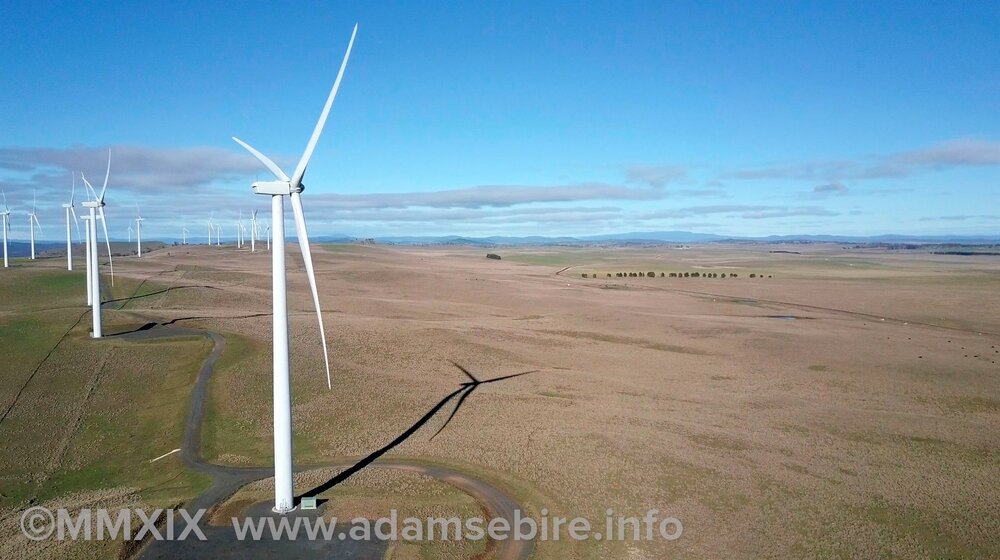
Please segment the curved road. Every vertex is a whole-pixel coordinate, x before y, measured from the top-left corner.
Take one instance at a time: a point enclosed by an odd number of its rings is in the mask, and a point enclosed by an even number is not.
[[[269,467],[242,467],[213,464],[201,458],[201,435],[210,378],[225,346],[224,338],[217,333],[196,328],[165,326],[158,323],[154,327],[119,335],[124,340],[145,340],[183,336],[204,336],[213,342],[213,348],[203,363],[196,380],[186,420],[182,444],[182,460],[187,467],[210,476],[213,481],[209,489],[184,506],[190,512],[219,504],[232,495],[241,487],[251,482],[272,476],[274,470]],[[232,528],[209,527],[201,525],[209,540],[152,541],[140,556],[147,559],[172,558],[270,558],[279,554],[285,558],[384,558],[386,543],[379,542],[363,543],[343,541],[333,545],[327,542],[289,541],[237,542]],[[464,473],[444,467],[389,460],[380,460],[370,466],[420,473],[445,482],[475,498],[485,510],[487,517],[502,517],[513,523],[514,511],[521,508],[514,500],[498,488]],[[526,560],[533,552],[533,542],[509,540],[493,542],[494,558],[505,560]],[[344,460],[299,468],[303,469],[353,466],[354,460]]]

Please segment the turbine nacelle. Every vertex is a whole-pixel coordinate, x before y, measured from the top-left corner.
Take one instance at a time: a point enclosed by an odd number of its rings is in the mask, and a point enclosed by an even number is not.
[[[100,208],[106,205],[102,200],[89,200],[81,203],[83,207],[88,208]]]
[[[274,181],[257,181],[252,184],[252,189],[254,193],[264,195],[281,195],[286,196],[290,195],[294,192],[302,192],[304,189],[304,185],[300,184],[297,188],[293,188],[291,181],[276,180]]]

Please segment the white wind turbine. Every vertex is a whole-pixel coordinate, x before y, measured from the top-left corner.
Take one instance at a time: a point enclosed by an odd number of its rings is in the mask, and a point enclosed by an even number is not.
[[[113,265],[104,206],[104,199],[110,172],[111,154],[110,149],[105,180],[99,196],[81,172],[81,177],[86,186],[94,196],[94,200],[88,200],[82,203],[84,207],[89,209],[88,228],[88,237],[90,250],[87,271],[88,277],[89,301],[92,308],[92,338],[102,338],[102,327],[100,285],[98,268],[99,262],[97,244],[97,230],[96,223],[99,218],[102,222],[109,258],[109,262],[111,273],[111,285],[114,286]]]
[[[141,241],[141,235],[142,223],[144,220],[141,215],[138,204],[136,204],[137,217],[135,218],[136,223],[136,227],[137,253],[137,257],[141,258],[142,254]]]
[[[128,227],[128,243],[130,244],[132,241],[133,228],[130,224]]]
[[[244,232],[242,210],[239,210],[239,219],[237,223],[237,248],[242,248],[244,241]]]
[[[189,232],[189,230],[185,227],[183,227],[182,232],[182,245],[187,245],[186,236]]]
[[[307,167],[323,129],[341,82],[357,31],[356,24],[334,84],[304,152],[291,178],[286,175],[276,163],[251,146],[234,137],[235,141],[246,149],[274,174],[277,180],[253,183],[252,188],[255,193],[271,197],[272,220],[275,242],[272,254],[273,396],[274,457],[275,465],[275,511],[282,514],[294,509],[293,493],[292,444],[289,337],[287,308],[284,217],[284,197],[289,197],[293,211],[297,236],[319,324],[328,384],[331,389],[328,357],[323,323],[300,192],[305,188],[302,182]]]
[[[267,243],[267,251],[270,252],[271,250],[271,240],[270,229],[270,225],[268,225],[264,228],[266,229]]]
[[[4,207],[2,211],[0,211],[0,217],[2,217],[2,224],[0,227],[3,231],[3,252],[4,268],[9,268],[8,255],[8,234],[10,230],[10,210],[7,203],[5,191],[1,191],[3,197]]]
[[[221,237],[222,231],[221,224],[215,224],[216,232],[216,244],[217,246],[221,246]]]
[[[33,261],[36,257],[35,252],[35,226],[37,225],[40,234],[41,231],[41,227],[35,211],[36,201],[36,196],[33,190],[33,203],[31,212],[28,215],[30,238],[30,257]]]
[[[255,241],[258,234],[258,229],[256,218],[258,211],[253,209],[251,217],[250,237],[251,245],[251,252],[255,252]]]
[[[62,205],[66,212],[66,238],[67,260],[67,270],[72,271],[73,269],[72,242],[71,237],[70,218],[71,214],[77,229],[78,237],[80,236],[80,228],[74,208],[75,192],[75,172],[72,180],[71,198],[69,203]]]

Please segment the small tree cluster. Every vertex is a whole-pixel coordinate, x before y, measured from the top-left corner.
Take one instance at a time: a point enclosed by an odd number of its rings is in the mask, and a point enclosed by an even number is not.
[[[663,278],[667,277],[672,278],[736,278],[740,275],[736,273],[703,272],[697,271],[695,272],[660,272],[659,277]],[[650,271],[651,272],[625,272],[605,273],[608,278],[614,277],[621,278],[656,278],[658,273]],[[765,274],[761,273],[752,273],[748,276],[754,279],[761,278],[765,278]],[[598,274],[594,273],[589,277],[598,278]],[[581,276],[586,279],[589,275],[585,273]],[[773,278],[773,275],[766,275],[767,278]]]

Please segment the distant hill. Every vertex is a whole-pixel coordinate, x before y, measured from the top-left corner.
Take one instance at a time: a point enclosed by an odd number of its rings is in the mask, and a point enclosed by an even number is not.
[[[343,234],[319,235],[309,239],[315,243],[371,243],[403,245],[449,245],[474,246],[486,248],[500,246],[564,245],[569,246],[604,245],[626,246],[631,245],[684,244],[723,242],[734,243],[839,243],[862,244],[938,244],[979,245],[1000,244],[1000,235],[910,235],[888,234],[870,236],[840,235],[833,234],[815,235],[730,236],[708,233],[671,230],[667,231],[633,232],[580,236],[492,236],[482,237],[451,235],[441,236],[390,236],[361,238]],[[66,244],[59,242],[36,242],[36,253],[49,255],[64,254]],[[11,241],[9,246],[11,257],[23,257],[30,254],[30,245],[22,241]],[[134,254],[134,246],[122,240],[112,240],[112,253],[117,254]],[[172,244],[179,244],[181,240],[168,238],[161,241],[144,242],[144,248],[157,249]],[[296,243],[298,238],[290,236],[287,242]],[[83,251],[82,244],[76,244],[76,251]],[[225,244],[232,244],[234,240],[226,239]]]
[[[832,235],[731,236],[683,231],[656,231],[652,232],[633,232],[572,237],[568,236],[527,236],[523,237],[507,236],[474,237],[462,236],[391,236],[374,238],[377,243],[412,245],[467,245],[488,247],[499,245],[583,245],[606,244],[625,245],[638,244],[736,242],[777,243],[855,243],[861,244],[916,243],[942,244],[947,243],[970,244],[991,244],[1000,243],[1000,234],[992,236],[941,235],[927,236],[889,234],[873,236]]]
[[[65,242],[35,242],[36,257],[52,257],[65,256],[66,250]],[[16,241],[8,241],[8,255],[12,258],[30,257],[30,242]],[[111,240],[111,251],[113,256],[135,255],[136,246],[134,242]],[[143,241],[144,252],[163,248],[167,245],[159,241]],[[81,257],[85,255],[85,247],[83,243],[73,243],[73,254]],[[105,255],[106,251],[104,239],[100,239],[101,255]]]
[[[8,254],[10,258],[29,257],[31,253],[31,247],[30,242],[12,241],[8,241]],[[36,256],[40,256],[47,251],[59,248],[65,253],[65,243],[41,242],[36,242],[35,245]],[[0,252],[2,252],[2,247],[0,247]]]

